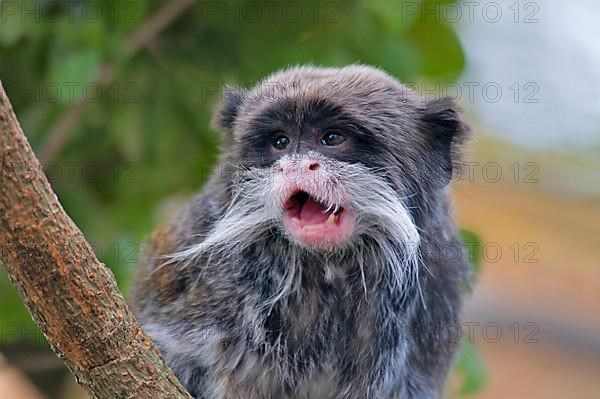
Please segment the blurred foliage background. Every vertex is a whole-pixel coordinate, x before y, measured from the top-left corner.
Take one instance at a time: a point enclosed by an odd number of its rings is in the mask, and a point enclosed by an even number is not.
[[[116,1],[3,1],[0,9],[0,76],[29,140],[41,159],[60,201],[94,246],[98,255],[114,272],[123,291],[127,292],[144,237],[201,186],[218,156],[220,137],[209,128],[210,117],[225,85],[249,85],[268,74],[288,66],[306,63],[333,66],[361,63],[379,66],[403,81],[451,82],[459,78],[465,67],[465,57],[453,26],[434,18],[420,18],[418,13],[407,12],[414,7],[434,9],[451,1],[410,0],[284,1]],[[17,345],[43,344],[18,296],[2,271],[0,275],[0,325],[4,326],[0,342],[8,352]],[[458,359],[459,385],[454,391],[459,395],[476,393],[486,379],[476,349],[469,344]],[[472,233],[464,235],[470,240],[479,239]]]

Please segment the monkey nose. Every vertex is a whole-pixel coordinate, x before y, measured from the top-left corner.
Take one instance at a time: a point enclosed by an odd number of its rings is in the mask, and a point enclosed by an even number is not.
[[[312,162],[308,164],[308,169],[312,171],[315,171],[319,169],[320,165],[318,162]]]
[[[285,162],[278,166],[278,170],[283,176],[288,183],[298,183],[298,181],[308,178],[313,179],[317,178],[318,170],[320,173],[321,163],[313,158],[314,159],[310,159],[306,159],[290,162]]]
[[[281,165],[277,168],[279,172],[283,172],[286,175],[293,175],[300,174],[317,171],[321,166],[320,162],[313,160],[305,160],[298,162],[288,163]]]

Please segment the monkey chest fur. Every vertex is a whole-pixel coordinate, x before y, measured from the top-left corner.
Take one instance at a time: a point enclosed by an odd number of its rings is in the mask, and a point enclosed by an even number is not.
[[[371,398],[374,392],[391,392],[403,369],[407,318],[399,298],[384,290],[365,289],[376,285],[371,276],[353,268],[345,269],[310,266],[291,270],[282,265],[279,273],[274,272],[272,263],[270,273],[263,274],[261,267],[238,268],[237,272],[208,274],[197,280],[190,279],[185,293],[174,303],[165,323],[146,325],[146,329],[159,344],[168,362],[190,392],[200,398]]]

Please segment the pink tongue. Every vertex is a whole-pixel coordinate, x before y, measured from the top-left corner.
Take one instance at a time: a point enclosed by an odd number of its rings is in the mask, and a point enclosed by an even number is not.
[[[328,218],[332,211],[332,210],[326,213],[323,212],[325,209],[323,205],[311,198],[309,198],[304,204],[301,210],[300,215],[300,219],[306,224],[312,225],[321,223],[325,222]]]

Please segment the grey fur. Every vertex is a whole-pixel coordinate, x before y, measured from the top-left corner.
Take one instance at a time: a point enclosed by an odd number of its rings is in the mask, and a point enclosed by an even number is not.
[[[148,254],[140,269],[133,295],[133,306],[147,333],[155,340],[175,373],[196,398],[316,398],[435,398],[441,393],[458,344],[452,337],[460,321],[462,290],[468,280],[468,265],[461,250],[448,258],[443,250],[462,248],[451,216],[446,187],[470,132],[449,99],[424,102],[389,75],[370,67],[356,65],[343,68],[296,67],[274,74],[250,90],[230,93],[213,123],[228,134],[230,142],[213,177],[173,223],[158,231],[150,240]],[[277,192],[278,166],[283,162],[294,162],[309,157],[323,164],[319,182],[327,185],[331,207],[342,203],[356,214],[356,231],[346,244],[330,248],[315,248],[296,242],[281,226],[281,197]],[[348,133],[352,140],[343,150],[320,147],[313,137],[331,124]],[[274,131],[285,131],[295,144],[282,154],[270,150],[268,136]]]

